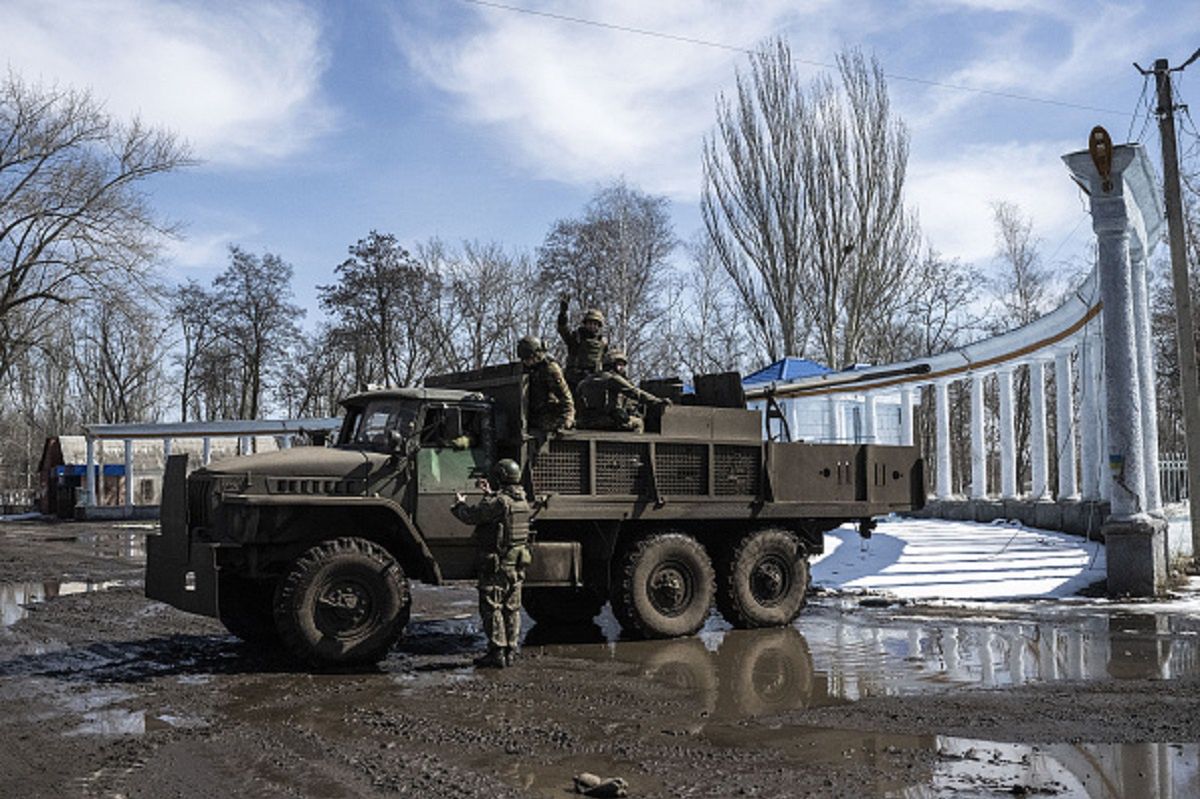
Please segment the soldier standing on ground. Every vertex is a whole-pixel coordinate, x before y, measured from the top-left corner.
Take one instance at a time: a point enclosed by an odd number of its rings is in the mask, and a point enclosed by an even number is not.
[[[526,336],[518,343],[517,354],[528,377],[528,429],[536,434],[546,436],[560,430],[575,427],[575,408],[573,398],[560,366],[547,356],[542,341],[534,336]]]
[[[571,330],[568,324],[568,315],[569,299],[565,294],[560,300],[560,306],[557,321],[557,330],[565,343],[568,351],[565,374],[569,386],[573,391],[584,377],[601,371],[604,357],[608,349],[608,341],[601,332],[604,324],[604,316],[598,309],[590,308],[583,315],[580,326],[575,330]]]
[[[580,428],[643,432],[645,427],[640,405],[665,406],[672,404],[669,399],[660,398],[633,385],[625,375],[627,359],[623,352],[615,350],[606,355],[603,371],[585,378],[575,389],[580,405]]]
[[[478,585],[480,613],[488,644],[486,653],[474,662],[480,667],[501,668],[512,665],[516,658],[520,631],[521,590],[526,570],[532,559],[528,545],[530,507],[520,483],[521,469],[515,461],[505,459],[498,462],[493,472],[500,489],[494,493],[483,480],[485,495],[476,505],[469,505],[461,492],[457,494],[451,513],[465,523],[475,525],[474,540],[479,552]]]

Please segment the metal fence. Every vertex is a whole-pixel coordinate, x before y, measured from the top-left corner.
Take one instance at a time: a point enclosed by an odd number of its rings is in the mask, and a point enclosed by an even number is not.
[[[1159,460],[1159,474],[1161,498],[1164,503],[1175,503],[1184,501],[1188,499],[1188,463],[1186,453],[1160,453]]]

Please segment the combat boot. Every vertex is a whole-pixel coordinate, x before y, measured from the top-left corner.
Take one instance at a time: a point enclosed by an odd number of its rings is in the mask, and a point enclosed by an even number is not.
[[[503,651],[503,658],[506,666],[513,666],[518,659],[518,650],[514,647],[506,647]]]
[[[476,667],[485,668],[503,668],[507,665],[503,650],[499,648],[489,647],[487,652],[473,661]]]

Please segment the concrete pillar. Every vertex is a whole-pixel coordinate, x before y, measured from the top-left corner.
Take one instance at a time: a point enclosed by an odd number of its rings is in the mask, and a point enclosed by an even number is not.
[[[842,442],[845,438],[840,409],[840,404],[834,394],[828,395],[829,433],[830,441],[835,442]]]
[[[1080,350],[1080,370],[1081,374],[1079,427],[1080,447],[1080,472],[1082,479],[1081,498],[1086,501],[1096,501],[1100,499],[1101,437],[1102,421],[1100,413],[1099,394],[1100,390],[1099,345],[1095,333],[1095,322],[1088,325]]]
[[[905,386],[901,391],[900,432],[900,444],[904,446],[911,446],[914,442],[913,390]]]
[[[211,437],[205,436],[202,440],[202,465],[206,467],[211,463]]]
[[[1133,299],[1133,315],[1141,407],[1145,511],[1161,515],[1162,506],[1159,478],[1157,400],[1147,281],[1146,249],[1143,243],[1144,231],[1132,237],[1130,250]]]
[[[948,388],[949,380],[939,380],[934,383],[936,420],[935,438],[936,452],[936,495],[938,499],[950,499],[952,492]]]
[[[1047,439],[1044,365],[1040,359],[1035,358],[1028,364],[1030,388],[1030,424],[1031,500],[1040,501],[1048,498]]]
[[[1013,499],[1017,497],[1016,463],[1016,439],[1013,394],[1012,366],[1003,366],[997,372],[999,395],[1000,470],[1001,496],[1005,499]]]
[[[163,454],[164,464],[168,460],[172,453],[173,441],[170,437],[163,439]]]
[[[971,376],[971,416],[970,433],[972,480],[970,495],[972,499],[983,499],[987,492],[987,449],[985,421],[984,386],[984,375],[976,373]]]
[[[1106,542],[1108,594],[1146,596],[1158,594],[1166,587],[1166,522],[1148,515],[1142,396],[1139,376],[1137,329],[1134,316],[1135,291],[1130,256],[1130,227],[1141,222],[1132,193],[1127,194],[1123,172],[1139,158],[1136,174],[1153,174],[1141,145],[1112,146],[1109,173],[1101,175],[1089,152],[1074,153],[1064,157],[1076,178],[1088,187],[1093,226],[1098,242],[1098,274],[1104,317],[1104,371],[1106,388],[1108,480],[1111,484],[1111,512],[1102,529]]]
[[[86,507],[95,507],[96,503],[97,489],[96,461],[95,456],[95,440],[89,435],[86,439],[86,473],[85,477],[86,491]]]
[[[133,443],[131,439],[124,439],[124,502],[125,512],[127,517],[132,515],[133,497],[133,485],[134,481],[133,468]]]
[[[1071,356],[1071,349],[1057,351],[1055,359],[1056,413],[1058,480],[1058,500],[1073,500],[1078,498],[1078,486],[1076,476],[1076,457],[1075,426],[1073,408],[1073,386]]]
[[[877,435],[876,410],[876,397],[869,393],[864,395],[863,400],[863,442],[869,444],[878,444]]]

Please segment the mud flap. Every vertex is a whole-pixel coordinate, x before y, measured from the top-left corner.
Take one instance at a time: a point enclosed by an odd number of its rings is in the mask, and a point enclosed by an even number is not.
[[[537,586],[579,587],[583,586],[582,575],[582,548],[580,542],[536,542],[529,545],[532,555],[532,562],[526,571],[526,585]]]
[[[187,492],[187,465],[188,455],[169,456],[164,475],[160,516],[161,534],[146,538],[146,565],[145,596],[163,602],[185,611],[213,617],[218,616],[216,548],[208,544],[192,541],[188,521]]]

